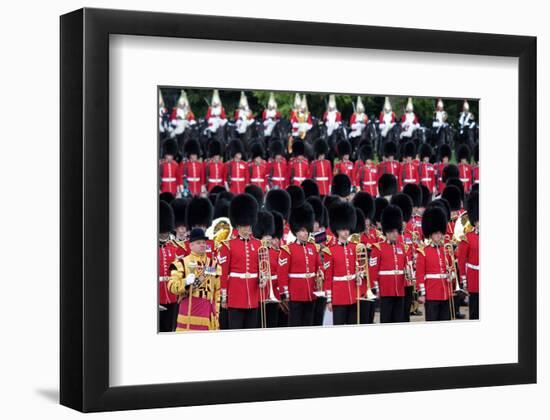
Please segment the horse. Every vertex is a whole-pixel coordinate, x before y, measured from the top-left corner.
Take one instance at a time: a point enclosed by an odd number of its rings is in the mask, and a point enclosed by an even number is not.
[[[462,144],[466,144],[472,151],[479,141],[479,129],[477,125],[473,129],[467,126],[462,129],[455,132],[455,141],[456,147]]]

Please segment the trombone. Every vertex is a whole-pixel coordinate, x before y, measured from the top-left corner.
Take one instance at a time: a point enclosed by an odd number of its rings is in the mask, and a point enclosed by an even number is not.
[[[368,249],[366,245],[360,242],[356,246],[356,272],[357,278],[356,289],[357,297],[356,295],[357,309],[357,324],[360,324],[360,301],[363,300],[370,301],[374,301],[376,297],[371,289],[369,272],[368,261]],[[365,279],[367,288],[365,296],[363,298],[360,294],[360,287],[363,276]]]
[[[261,324],[261,328],[267,328],[267,314],[266,307],[268,303],[279,302],[279,301],[275,296],[272,283],[269,252],[268,241],[262,241],[262,245],[258,248],[259,268],[260,308]],[[266,285],[268,289],[266,292]]]
[[[449,300],[449,305],[451,312],[451,319],[455,321],[456,317],[454,298],[455,294],[461,293],[468,294],[460,288],[457,269],[454,248],[455,241],[450,239],[450,235],[445,235],[444,249],[451,260],[449,262],[446,257],[446,263],[447,269],[449,276],[448,282]],[[455,285],[454,290],[452,287],[453,278],[455,281]]]

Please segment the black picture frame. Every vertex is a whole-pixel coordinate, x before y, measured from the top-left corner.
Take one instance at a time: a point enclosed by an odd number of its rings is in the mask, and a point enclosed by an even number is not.
[[[61,16],[60,49],[61,87],[60,208],[61,273],[60,284],[60,404],[85,412],[336,396],[532,383],[536,382],[536,116],[536,37],[442,31],[244,18],[94,9],[82,9]],[[113,387],[109,386],[109,34],[244,41],[323,46],[515,57],[519,58],[519,128],[518,133],[519,151],[518,310],[518,363],[281,377]]]

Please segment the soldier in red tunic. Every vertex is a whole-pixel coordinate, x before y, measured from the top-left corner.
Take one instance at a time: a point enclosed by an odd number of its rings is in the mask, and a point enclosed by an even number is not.
[[[189,253],[186,243],[188,234],[186,212],[189,199],[181,198],[177,198],[170,203],[174,213],[175,221],[175,236],[172,241],[176,249],[176,255],[179,260]]]
[[[397,145],[393,142],[387,142],[384,146],[384,156],[383,161],[378,164],[378,173],[379,177],[385,174],[389,174],[394,175],[400,183],[400,163],[394,159],[397,154]],[[400,191],[400,184],[398,184],[398,188]]]
[[[479,199],[478,192],[472,192],[468,198],[466,207],[468,219],[473,229],[465,233],[464,237],[462,237],[458,247],[458,266],[463,290],[467,290],[469,294],[469,319],[479,319]]]
[[[368,193],[375,198],[378,194],[378,181],[379,177],[378,172],[378,168],[373,161],[373,151],[371,145],[362,145],[358,151],[358,158],[355,164],[354,170],[355,176],[354,184],[360,190]]]
[[[444,211],[438,207],[431,207],[424,212],[422,223],[424,236],[429,239],[427,247],[419,248],[416,265],[417,286],[420,295],[419,301],[425,304],[425,321],[438,321],[451,319],[452,296],[453,290],[450,274],[448,269],[450,261],[446,251],[444,238],[447,221]]]
[[[289,301],[289,326],[313,326],[315,292],[322,292],[322,284],[318,281],[322,279],[320,260],[315,244],[308,241],[314,226],[314,213],[310,204],[306,202],[303,206],[292,209],[290,217],[290,227],[297,241],[281,247],[281,251],[279,255],[279,268],[278,273],[279,287],[281,291],[281,298]]]
[[[428,144],[424,143],[420,147],[419,153],[420,155],[421,161],[418,168],[419,177],[421,185],[426,186],[430,192],[430,194],[434,194],[437,192],[436,185],[436,171],[434,166],[431,161],[433,154],[432,148]]]
[[[327,294],[327,308],[333,312],[333,325],[356,324],[359,309],[357,303],[360,293],[361,277],[357,276],[356,244],[349,241],[350,234],[356,229],[356,212],[353,206],[346,202],[338,202],[331,205],[329,212],[329,220],[331,231],[337,235],[337,242],[329,247],[324,264],[324,287]]]
[[[182,161],[180,165],[183,184],[184,186],[184,191],[189,191],[189,194],[195,196],[206,192],[204,178],[204,169],[203,162],[199,161],[200,153],[200,145],[197,140],[189,139],[184,146],[184,152],[187,159]]]
[[[372,252],[369,259],[370,279],[380,298],[380,323],[397,322],[402,322],[404,311],[405,279],[406,258],[404,246],[399,241],[403,226],[403,217],[400,207],[389,205],[382,211],[381,220],[382,231],[385,236],[385,240],[373,244]]]
[[[178,307],[177,296],[169,291],[168,286],[170,279],[170,266],[176,258],[176,249],[171,239],[171,233],[174,229],[174,214],[171,206],[164,201],[160,201],[159,206],[159,255],[158,259],[159,263],[159,313],[158,324],[159,332],[170,332],[175,330],[178,311]]]
[[[182,187],[181,182],[181,173],[179,165],[174,159],[177,153],[177,144],[175,140],[171,139],[168,139],[164,141],[162,148],[163,152],[163,159],[160,164],[160,193],[168,192],[175,196],[179,195]]]
[[[443,179],[443,173],[444,169],[449,163],[451,156],[452,152],[450,146],[446,144],[441,144],[438,149],[438,162],[435,166],[436,172],[437,188],[437,192],[441,193],[445,187],[445,182]]]
[[[300,185],[306,178],[310,178],[310,170],[309,163],[305,155],[305,147],[304,142],[300,140],[295,140],[292,146],[292,150],[293,158],[289,164],[289,181],[291,185]]]
[[[222,266],[221,285],[221,306],[228,309],[229,329],[257,328],[259,319],[258,315],[259,295],[260,286],[264,286],[266,279],[260,279],[259,270],[258,250],[261,245],[260,241],[252,236],[252,226],[256,224],[258,213],[258,208],[256,200],[248,194],[239,194],[230,203],[229,213],[231,224],[238,230],[238,236],[222,243],[219,252],[219,262]]]
[[[271,157],[268,167],[268,181],[270,189],[284,189],[289,185],[288,174],[288,164],[284,156],[285,154],[284,146],[282,142],[278,140],[272,139],[269,145],[270,159]]]
[[[350,179],[354,179],[354,164],[350,161],[351,149],[351,144],[346,140],[342,140],[338,142],[336,147],[339,159],[341,159],[334,165],[334,175],[343,174],[347,175]]]
[[[459,178],[462,182],[464,186],[464,191],[466,194],[469,193],[472,185],[472,169],[470,163],[470,148],[464,144],[459,147],[457,155],[458,161]]]
[[[251,155],[252,160],[249,165],[249,182],[254,185],[258,186],[264,193],[267,189],[268,185],[268,166],[267,162],[263,158],[264,154],[264,150],[260,142],[255,142],[251,147]]]
[[[328,145],[325,140],[319,139],[314,142],[314,147],[316,159],[311,164],[311,178],[318,184],[320,196],[329,195],[332,179],[332,170],[330,161],[325,158],[328,152]]]
[[[403,193],[410,197],[413,205],[412,212],[412,216],[408,223],[406,227],[406,231],[410,232],[413,237],[413,242],[416,244],[423,240],[422,228],[421,222],[422,216],[421,212],[422,200],[422,190],[420,186],[416,184],[407,184],[403,189]]]
[[[479,184],[480,169],[479,166],[479,147],[477,144],[474,148],[473,158],[474,162],[474,164],[472,167],[472,173],[473,183],[472,187]]]
[[[404,186],[408,184],[419,184],[420,182],[417,167],[414,163],[413,159],[416,154],[416,148],[413,142],[406,142],[403,147],[403,153],[404,161],[401,166],[400,173],[400,185]]]
[[[278,309],[278,327],[288,327],[288,309],[287,304],[281,301],[280,291],[278,277],[278,258],[281,250],[285,221],[280,212],[272,211],[274,222],[274,231],[271,242],[270,255],[270,262],[275,263],[275,268],[272,272],[272,285],[275,296],[279,300]]]
[[[229,151],[231,160],[226,163],[225,169],[226,190],[227,189],[234,194],[243,194],[246,186],[249,182],[249,177],[248,164],[242,160],[244,153],[242,144],[240,140],[236,139],[230,141],[229,146]]]
[[[189,232],[195,228],[199,228],[205,231],[211,225],[213,218],[213,207],[209,199],[205,197],[200,197],[196,196],[191,199],[187,205],[186,212],[186,227]],[[206,240],[206,247],[205,251],[209,259],[212,259],[215,255],[215,245],[213,240]],[[186,239],[182,247],[185,255],[189,255],[190,249],[188,239]]]
[[[213,139],[208,145],[208,160],[204,163],[205,173],[204,177],[205,179],[206,189],[209,193],[216,186],[224,187],[225,183],[224,174],[224,165],[221,158],[222,154],[222,145],[219,140]]]

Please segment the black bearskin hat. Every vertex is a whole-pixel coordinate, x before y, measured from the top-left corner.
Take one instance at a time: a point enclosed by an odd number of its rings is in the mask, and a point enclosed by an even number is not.
[[[299,207],[303,205],[305,201],[305,195],[304,190],[300,187],[296,185],[291,185],[286,188],[286,190],[290,196],[291,200],[291,208]]]
[[[253,236],[257,239],[261,240],[265,236],[272,236],[275,230],[274,219],[272,213],[265,211],[258,212],[257,221],[252,228]]]
[[[383,211],[389,204],[388,200],[386,198],[382,197],[377,197],[374,202],[375,204],[375,210],[372,222],[376,224],[376,223],[381,222],[381,215]]]
[[[301,186],[304,192],[306,198],[313,196],[320,197],[320,193],[318,185],[314,180],[310,179],[305,179],[301,184]]]
[[[284,234],[284,224],[285,222],[283,217],[280,213],[276,211],[272,211],[271,213],[273,217],[274,221],[274,230],[273,237],[281,240]]]
[[[299,140],[296,140],[292,145],[292,155],[295,156],[301,156],[299,155],[305,156],[305,145],[303,141]]]
[[[363,144],[365,145],[360,146],[358,150],[358,158],[362,161],[364,162],[368,160],[372,160],[373,158],[373,151],[372,147],[368,144]]]
[[[396,156],[397,152],[397,146],[395,142],[389,141],[390,142],[386,142],[383,149],[385,157]]]
[[[448,222],[450,219],[451,213],[451,209],[449,204],[447,200],[443,198],[439,198],[437,199],[432,201],[427,207],[427,208],[438,207],[443,210],[446,216]]]
[[[432,154],[433,156],[433,151],[430,145],[426,143],[422,143],[420,146],[419,151],[420,157],[422,160],[426,157],[429,157],[431,160]]]
[[[258,208],[262,208],[264,195],[262,188],[254,184],[248,184],[245,188],[244,192],[249,194],[253,196],[256,200],[258,205]]]
[[[346,197],[350,195],[352,186],[350,178],[345,174],[338,174],[333,177],[331,190],[331,194],[340,196],[341,197]]]
[[[332,204],[329,210],[329,225],[331,230],[335,235],[340,230],[349,230],[352,234],[355,230],[357,221],[355,208],[351,204],[341,201],[336,203]]]
[[[288,220],[290,214],[291,202],[291,198],[288,192],[284,190],[280,189],[275,189],[269,191],[266,196],[265,206],[268,211],[277,211],[282,215],[285,220]]]
[[[407,195],[403,193],[398,193],[393,195],[389,204],[397,206],[401,209],[404,222],[409,222],[412,216],[413,206],[413,202],[411,198]]]
[[[362,210],[358,208],[355,208],[356,214],[356,225],[354,231],[351,233],[356,233],[361,234],[365,231],[367,226],[366,223],[366,219]]]
[[[202,197],[195,197],[190,200],[187,206],[187,212],[186,217],[188,230],[194,227],[201,226],[209,227],[211,225],[213,214],[213,208],[211,203],[209,199]]]
[[[164,201],[159,201],[159,233],[169,233],[175,230],[174,213],[172,208],[169,204]]]
[[[457,211],[461,209],[462,205],[462,193],[459,188],[454,185],[446,186],[441,195],[441,197],[447,200],[449,204],[452,211]]]
[[[313,208],[315,217],[315,221],[319,223],[321,225],[323,221],[324,213],[324,208],[323,203],[322,203],[320,198],[315,196],[311,196],[306,199],[306,200],[312,207]]]
[[[309,203],[305,202],[302,206],[294,208],[291,211],[289,221],[290,228],[294,235],[296,235],[298,231],[304,228],[309,232],[312,232],[314,227],[315,217],[313,209]]]
[[[190,139],[185,142],[184,147],[184,153],[186,157],[190,157],[192,155],[197,155],[197,157],[200,157],[200,145],[198,141],[193,139]]]
[[[338,156],[341,158],[345,155],[351,155],[351,144],[346,140],[342,140],[338,142],[336,147],[337,147]]]
[[[432,199],[432,193],[429,189],[428,187],[423,184],[420,185],[422,196],[421,207],[426,208],[431,201]]]
[[[186,225],[186,211],[189,200],[183,198],[179,198],[172,201],[171,205],[174,213],[175,223],[175,227]]]
[[[390,231],[394,230],[398,230],[399,233],[401,233],[403,228],[403,217],[401,209],[397,206],[389,204],[382,212],[381,217],[382,232],[385,234]]]
[[[278,155],[280,155],[284,156],[285,154],[285,150],[283,142],[278,140],[272,140],[269,145],[269,153],[272,158],[274,158]]]
[[[467,160],[469,163],[471,154],[470,148],[465,144],[461,144],[463,145],[460,145],[457,151],[457,159],[459,162],[463,159]]]
[[[217,196],[217,200],[221,199],[225,199],[229,202],[233,201],[234,195],[232,192],[228,191],[221,191]]]
[[[223,198],[219,199],[217,199],[214,208],[214,214],[213,218],[214,220],[221,217],[229,217],[229,209],[230,203],[227,199]]]
[[[226,190],[225,187],[224,187],[220,185],[215,185],[210,191],[209,193],[212,194],[216,194],[227,191]]]
[[[462,201],[464,198],[464,185],[462,181],[458,178],[448,178],[446,182],[446,186],[453,185],[457,187],[458,187],[461,192]]]
[[[239,152],[242,156],[245,160],[245,156],[243,147],[242,142],[238,139],[234,139],[229,142],[228,146],[229,150],[229,157],[232,158]]]
[[[222,155],[222,144],[219,140],[213,139],[208,145],[208,157],[212,157],[217,155],[220,156]]]
[[[439,146],[438,151],[438,157],[439,161],[442,161],[445,157],[449,159],[451,158],[452,152],[452,151],[449,145],[445,144],[443,144]]]
[[[374,202],[374,198],[368,193],[363,191],[358,191],[355,195],[352,202],[355,207],[361,209],[365,218],[369,220],[373,220],[375,208]]]
[[[333,203],[338,202],[341,200],[341,197],[340,197],[336,195],[328,195],[323,198],[323,203],[324,207],[328,210]],[[328,214],[327,212],[327,216],[328,218]]]
[[[162,144],[162,156],[165,157],[166,155],[170,155],[174,157],[177,155],[177,150],[178,148],[176,140],[172,139],[166,139]]]
[[[169,204],[173,201],[175,197],[174,196],[172,193],[168,192],[164,192],[159,194],[159,200],[163,201]]]
[[[406,143],[405,143],[402,149],[402,155],[405,157],[414,157],[416,154],[416,147],[414,143],[410,141]]]
[[[314,148],[315,156],[317,157],[322,154],[327,155],[329,150],[328,145],[326,141],[322,139],[317,139],[314,144]]]
[[[260,157],[264,158],[264,149],[262,145],[258,140],[257,142],[253,143],[250,150],[251,150],[251,159],[255,159],[256,157]]]
[[[477,143],[474,147],[473,158],[474,158],[474,162],[479,162],[479,146]]]
[[[412,201],[413,205],[413,207],[421,207],[422,199],[422,190],[420,186],[416,184],[410,183],[411,184],[406,184],[403,188],[402,192],[410,197]]]
[[[258,217],[258,205],[256,200],[252,195],[244,193],[245,194],[240,194],[234,197],[230,204],[229,213],[229,218],[233,227],[244,226],[253,226],[256,224]]]
[[[470,193],[471,192],[479,192],[479,183],[474,183],[471,187]]]
[[[459,178],[459,171],[457,166],[453,164],[449,164],[444,167],[442,175],[442,180],[445,184],[449,178]]]
[[[386,174],[381,175],[378,181],[378,187],[380,196],[387,196],[392,195],[396,193],[398,188],[397,178],[393,175],[388,173],[384,173]]]
[[[422,219],[422,231],[425,238],[429,238],[434,233],[439,232],[445,235],[447,226],[447,218],[445,213],[443,209],[437,206],[427,208],[424,213]]]
[[[466,203],[466,209],[468,218],[471,224],[474,225],[479,221],[479,195],[477,191],[470,193]]]

